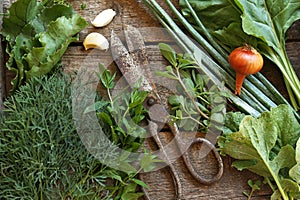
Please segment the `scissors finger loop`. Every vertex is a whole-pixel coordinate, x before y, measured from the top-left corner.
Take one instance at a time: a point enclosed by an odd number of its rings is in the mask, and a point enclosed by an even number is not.
[[[222,159],[214,145],[208,140],[204,138],[200,138],[200,137],[194,139],[191,145],[198,143],[206,144],[213,153],[215,158],[216,158],[218,165],[218,172],[211,178],[205,178],[203,177],[197,172],[192,164],[190,159],[188,155],[188,151],[183,154],[183,158],[186,165],[192,176],[199,182],[206,185],[210,185],[216,182],[222,177],[223,173],[223,163]]]

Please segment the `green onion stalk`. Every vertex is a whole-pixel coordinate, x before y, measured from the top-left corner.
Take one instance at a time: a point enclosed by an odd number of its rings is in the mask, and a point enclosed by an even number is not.
[[[233,70],[232,71],[227,60],[228,55],[219,44],[213,40],[213,38],[205,28],[193,9],[187,0],[185,0],[199,28],[203,29],[206,34],[203,37],[185,18],[177,9],[170,0],[165,0],[170,9],[177,18],[177,19],[191,35],[196,42],[195,42],[188,36],[181,29],[163,8],[154,0],[143,0],[143,1],[162,25],[166,28],[169,33],[175,40],[182,49],[184,51],[193,55],[195,59],[201,67],[201,72],[209,76],[212,81],[221,88],[223,80],[226,86],[225,90],[228,94],[228,98],[230,102],[243,112],[247,113],[257,118],[262,112],[267,111],[272,107],[275,107],[280,104],[285,104],[290,105],[289,103],[279,92],[262,74],[258,73],[254,76],[254,75],[247,76],[244,83],[244,91],[239,97],[233,93],[235,86],[235,74]],[[298,113],[293,109],[298,121],[300,118]],[[205,53],[207,52],[214,59],[212,59]],[[201,49],[199,45],[207,51],[205,52]]]
[[[296,111],[299,109],[298,103],[300,103],[300,83],[298,78],[288,58],[286,51],[282,49],[278,52],[281,56],[275,56],[276,54],[272,48],[268,47],[265,51],[266,53],[264,55],[275,63],[279,68],[283,75],[284,79],[291,102]],[[218,51],[225,61],[228,57],[228,55],[225,51],[213,38],[210,33],[205,27],[199,18],[195,11],[190,4],[188,0],[183,0],[187,6],[190,12],[198,27],[196,29],[205,36],[213,47]],[[259,73],[255,76],[249,76],[248,80],[254,84],[259,85],[262,81],[268,89],[266,90],[261,90],[267,92],[267,95],[274,93],[273,97],[282,103],[287,103],[286,99],[282,97],[282,96],[266,78]],[[175,13],[174,8],[175,8],[170,1],[167,1],[170,7]],[[223,61],[216,58],[221,65],[226,67],[226,63],[224,65]],[[256,80],[258,77],[259,81]],[[224,69],[229,69],[228,67]],[[262,85],[258,87],[263,87]]]

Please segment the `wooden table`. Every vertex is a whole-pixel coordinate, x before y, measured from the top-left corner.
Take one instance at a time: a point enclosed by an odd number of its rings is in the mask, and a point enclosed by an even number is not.
[[[92,65],[94,66],[101,62],[112,70],[116,70],[116,66],[113,63],[109,51],[91,50],[85,51],[81,43],[88,33],[93,32],[98,32],[109,38],[112,30],[118,33],[120,33],[125,25],[131,25],[137,27],[142,33],[147,44],[151,62],[155,64],[158,68],[164,66],[164,61],[158,50],[157,42],[170,42],[171,38],[163,32],[162,26],[151,14],[140,0],[69,0],[75,9],[89,22],[102,10],[108,8],[112,8],[116,10],[117,14],[112,23],[104,28],[94,28],[91,24],[80,33],[80,41],[72,44],[68,49],[63,58],[63,65],[66,72],[74,71],[83,68],[88,68]],[[261,178],[248,171],[239,172],[230,165],[232,161],[229,157],[225,157],[224,162],[225,166],[224,170],[224,174],[220,181],[210,186],[201,185],[195,181],[188,172],[183,163],[181,158],[175,161],[175,166],[179,173],[182,184],[184,187],[183,191],[186,199],[247,199],[242,193],[244,191],[250,192],[250,188],[247,184],[248,179],[256,180]],[[150,185],[149,194],[152,199],[173,199],[175,193],[173,183],[166,167],[161,170],[141,175],[143,180]],[[300,21],[297,21],[288,32],[287,50],[293,65],[299,76],[300,72],[300,33]],[[1,101],[9,94],[10,86],[10,81],[13,75],[5,69],[5,61],[4,46],[0,45],[0,52],[1,69],[0,78],[0,87]],[[270,62],[266,62],[264,69],[262,71],[287,99],[288,98],[281,75],[277,68]],[[215,160],[210,156],[205,159],[199,159],[195,164],[197,168],[204,174],[211,173],[211,168],[215,167]],[[271,192],[267,186],[263,186],[261,190],[255,193],[253,199],[269,199]],[[10,0],[2,0],[0,7],[0,12],[6,11],[11,2]],[[171,137],[169,132],[161,132],[161,138],[167,138]],[[82,4],[86,5],[86,9],[81,9]],[[163,4],[163,0],[157,1]],[[196,151],[194,148],[189,151]]]

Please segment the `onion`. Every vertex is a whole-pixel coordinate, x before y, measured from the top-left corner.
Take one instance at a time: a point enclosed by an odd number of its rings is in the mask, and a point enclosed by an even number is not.
[[[262,69],[263,65],[263,59],[260,53],[250,45],[244,45],[233,50],[230,54],[228,59],[229,63],[236,73],[236,83],[235,94],[240,95],[241,91],[242,85],[246,76],[252,74],[254,74],[258,72]]]

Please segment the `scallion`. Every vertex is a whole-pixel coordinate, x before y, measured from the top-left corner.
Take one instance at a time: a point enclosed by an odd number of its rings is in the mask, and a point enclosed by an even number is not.
[[[224,81],[227,87],[226,90],[229,96],[229,101],[233,103],[236,107],[242,111],[257,117],[261,112],[269,110],[270,108],[283,103],[290,105],[287,101],[265,77],[260,74],[253,76],[249,76],[245,81],[244,94],[239,96],[234,95],[232,91],[234,88],[234,73],[230,68],[226,58],[227,54],[209,35],[202,36],[181,14],[172,3],[170,0],[165,0],[170,9],[175,15],[180,23],[186,28],[193,37],[208,53],[208,54],[214,58],[212,59],[187,36],[169,15],[155,0],[143,0],[143,1],[155,16],[174,38],[183,49],[185,52],[193,54],[198,63],[203,67],[201,71],[208,75],[216,85],[221,86],[222,84],[220,78]],[[201,21],[196,18],[195,20],[201,25]],[[299,116],[295,110],[295,114],[299,120]],[[211,38],[207,40],[203,37]]]

